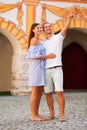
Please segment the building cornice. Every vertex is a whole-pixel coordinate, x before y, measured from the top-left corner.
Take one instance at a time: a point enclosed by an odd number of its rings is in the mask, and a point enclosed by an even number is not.
[[[66,2],[79,3],[87,3],[87,0],[41,0],[39,1],[50,2]]]

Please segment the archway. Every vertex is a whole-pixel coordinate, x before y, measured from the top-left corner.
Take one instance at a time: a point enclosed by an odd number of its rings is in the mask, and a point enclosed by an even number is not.
[[[0,91],[10,91],[11,87],[12,73],[12,64],[13,50],[12,45],[11,45],[9,40],[2,34],[0,32]]]
[[[86,80],[87,76],[87,55],[83,49],[78,43],[74,42],[73,42],[64,49],[62,54],[63,58],[63,63],[64,79],[64,89],[87,89],[87,78]]]
[[[14,37],[15,37],[18,42],[18,43],[23,51],[24,52],[28,51],[27,50],[27,45],[28,47],[27,40],[27,35],[26,34],[22,29],[18,28],[16,24],[11,21],[6,21],[4,18],[0,17],[0,29],[2,33],[2,30],[6,31],[6,33],[8,33]]]

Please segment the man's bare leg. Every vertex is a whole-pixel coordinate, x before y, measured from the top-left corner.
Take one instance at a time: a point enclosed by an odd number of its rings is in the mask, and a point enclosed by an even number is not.
[[[65,111],[64,113],[65,105],[65,100],[63,92],[56,92],[57,94],[58,101],[60,112],[60,121],[65,121]]]
[[[47,93],[46,96],[47,103],[50,111],[50,115],[46,118],[49,120],[54,118],[54,102],[52,93]]]

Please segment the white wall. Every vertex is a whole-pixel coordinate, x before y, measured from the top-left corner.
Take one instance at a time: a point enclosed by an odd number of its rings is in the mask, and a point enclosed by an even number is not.
[[[18,27],[17,14],[17,8],[13,9],[9,11],[1,13],[0,12],[0,17],[2,17],[6,19],[8,21],[9,20],[16,24]],[[64,2],[49,2],[43,1],[45,2],[39,2],[41,3],[45,3],[49,5],[58,6],[59,7],[66,8],[78,5],[78,6],[83,7],[87,7],[87,4],[78,3]],[[47,21],[53,23],[57,22],[55,21],[61,18],[60,17],[55,15],[55,14],[52,13],[47,10],[46,12],[47,14],[46,13],[47,17]],[[26,31],[26,6],[23,2],[22,6],[23,12],[23,17],[22,18],[23,24],[21,28],[22,28],[25,33]],[[41,4],[38,4],[36,8],[36,22],[41,22],[41,13],[42,11]],[[14,4],[18,2],[20,2],[23,0],[0,0],[0,3],[9,4]]]
[[[18,26],[17,16],[18,10],[19,9],[15,8],[9,11],[4,12],[0,12],[0,17],[2,17],[6,19],[8,21],[9,20],[16,24]],[[23,15],[22,20],[23,24],[21,28],[22,28],[25,33],[26,31],[26,6],[23,2],[22,7],[23,11]],[[15,4],[21,1],[22,0],[0,0],[0,3],[7,4]]]
[[[78,3],[74,3],[73,1],[73,3],[69,2],[40,2],[42,3],[46,3],[48,5],[57,6],[58,7],[67,8],[75,6],[86,7],[87,7],[87,4]],[[54,14],[47,10],[46,11],[46,15],[47,21],[51,23],[55,23],[59,18],[60,20],[60,17]],[[39,11],[43,9],[41,9],[41,5],[40,3],[37,7],[36,14],[36,19],[37,17],[36,22],[40,22],[41,20],[41,11]]]

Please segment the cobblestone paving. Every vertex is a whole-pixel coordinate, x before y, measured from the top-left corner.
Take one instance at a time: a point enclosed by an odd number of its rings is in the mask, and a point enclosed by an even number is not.
[[[58,118],[59,113],[59,109],[57,103],[56,95],[54,93],[54,100],[55,110],[55,114],[56,118],[54,120],[39,122],[33,121],[33,123],[30,119],[30,115],[29,100],[30,96],[1,96],[0,99],[0,130],[87,130],[87,93],[85,92],[65,92],[66,105],[65,110],[67,119],[66,122],[59,122],[59,116]],[[42,98],[40,106],[40,113],[45,116],[49,114],[49,111],[46,102],[45,95],[43,95]]]

